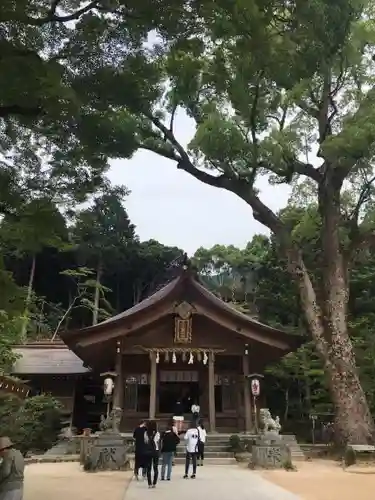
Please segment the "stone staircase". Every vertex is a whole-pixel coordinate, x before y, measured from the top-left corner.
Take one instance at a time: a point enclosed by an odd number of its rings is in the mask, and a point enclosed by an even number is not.
[[[205,459],[203,463],[213,465],[232,465],[237,463],[232,452],[228,452],[229,440],[230,434],[209,434],[207,436],[207,440],[205,446]],[[181,435],[181,442],[177,449],[177,455],[175,463],[180,464],[185,463],[185,445],[183,437]]]
[[[303,451],[296,439],[295,435],[282,435],[282,439],[284,443],[288,446],[291,452],[292,461],[301,461],[306,459]]]

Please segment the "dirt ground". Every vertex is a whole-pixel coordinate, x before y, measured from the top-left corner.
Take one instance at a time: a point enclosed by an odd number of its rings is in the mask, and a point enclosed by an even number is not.
[[[80,468],[78,463],[52,463],[47,464],[36,464],[28,465],[25,470],[25,485],[24,500],[39,500],[43,499],[54,500],[123,500],[132,475],[130,472],[110,472],[84,473]]]
[[[296,462],[297,472],[277,471],[265,471],[259,472],[263,477],[276,484],[298,495],[304,500],[351,500],[355,498],[359,500],[373,500],[375,487],[375,467],[360,467],[354,466],[344,471],[337,462],[322,460],[318,460],[311,462]]]

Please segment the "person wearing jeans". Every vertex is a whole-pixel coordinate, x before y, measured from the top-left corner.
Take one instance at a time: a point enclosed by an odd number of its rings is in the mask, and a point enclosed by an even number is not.
[[[189,473],[190,463],[192,463],[192,473],[191,478],[195,480],[196,474],[197,462],[197,458],[199,439],[199,432],[197,428],[194,423],[190,427],[185,434],[184,439],[186,442],[185,472],[184,478],[187,479]]]
[[[180,441],[179,437],[173,429],[173,425],[170,425],[167,430],[162,436],[161,449],[162,464],[161,471],[161,480],[165,480],[165,476],[168,481],[171,480],[171,477],[173,461],[177,446]]]
[[[195,452],[186,452],[185,463],[185,473],[184,478],[187,479],[189,474],[190,462],[192,463],[192,473],[191,478],[195,480],[196,475],[197,463],[197,453]]]

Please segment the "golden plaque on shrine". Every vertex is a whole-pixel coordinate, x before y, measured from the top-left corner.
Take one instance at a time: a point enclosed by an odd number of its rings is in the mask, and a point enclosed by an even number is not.
[[[187,320],[175,317],[175,331],[174,342],[177,343],[183,344],[192,342],[192,321],[191,317]]]
[[[183,302],[175,308],[176,317],[175,318],[175,330],[174,341],[175,343],[186,344],[192,342],[192,307],[188,302]]]

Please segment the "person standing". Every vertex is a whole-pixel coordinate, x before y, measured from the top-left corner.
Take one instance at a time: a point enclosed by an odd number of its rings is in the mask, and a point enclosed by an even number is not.
[[[147,470],[147,476],[148,484],[149,488],[155,488],[158,480],[158,467],[159,463],[160,443],[160,435],[157,429],[157,425],[155,420],[149,420],[146,425],[146,431],[144,435],[145,447],[145,459]]]
[[[199,432],[194,422],[193,422],[190,427],[185,434],[184,439],[186,442],[185,472],[184,479],[187,479],[189,474],[190,462],[192,463],[192,473],[191,478],[195,480],[196,476],[197,458],[199,438]]]
[[[195,422],[196,427],[199,419],[200,410],[200,406],[196,403],[194,402],[192,406],[191,407],[191,411],[193,418],[193,422]]]
[[[173,461],[176,451],[178,443],[179,445],[180,439],[176,432],[175,433],[171,424],[163,435],[161,445],[161,455],[162,459],[161,476],[161,480],[165,480],[165,474],[168,481],[171,479]]]
[[[2,460],[0,467],[0,500],[23,500],[24,471],[24,459],[22,453],[15,448],[9,437],[0,437],[0,456]]]
[[[169,428],[171,428],[178,438],[178,442],[180,442],[180,440],[177,426],[175,425],[175,421],[173,415],[168,425]],[[175,459],[177,455],[177,449],[176,449],[173,455],[172,464],[173,467],[175,464]]]
[[[142,468],[142,475],[144,479],[146,476],[146,468],[144,451],[145,449],[145,441],[144,437],[146,430],[146,425],[145,421],[141,421],[139,426],[134,430],[133,437],[135,441],[135,458],[134,471],[134,475],[137,481],[139,478],[139,469]]]
[[[201,420],[199,423],[198,428],[199,436],[198,447],[197,462],[197,466],[203,466],[204,456],[204,451],[207,434],[203,421]]]

